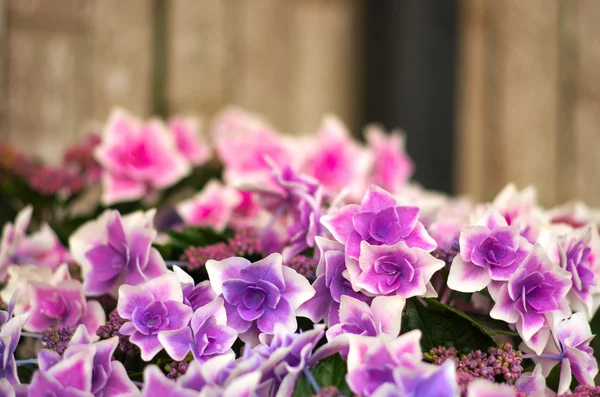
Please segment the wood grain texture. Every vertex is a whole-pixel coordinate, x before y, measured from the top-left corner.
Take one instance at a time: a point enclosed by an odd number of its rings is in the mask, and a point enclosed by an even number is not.
[[[84,57],[85,44],[82,39],[85,30],[86,8],[82,2],[76,2],[63,0],[53,3],[38,1],[25,2],[9,1],[10,31],[8,37],[8,87],[7,128],[9,141],[30,153],[54,162],[60,161],[65,143],[73,140],[84,119],[88,94],[81,86],[77,77]]]
[[[457,128],[456,141],[457,154],[455,158],[457,192],[478,197],[484,196],[485,169],[481,166],[485,158],[483,149],[484,145],[484,81],[485,43],[485,15],[484,0],[466,0],[461,2],[459,16],[459,42],[461,46],[459,50],[459,59],[457,83],[461,88],[458,92],[460,106],[457,107]]]
[[[361,42],[363,2],[298,0],[286,2],[275,0],[258,0],[254,1],[218,0],[208,4],[187,0],[176,0],[170,3],[169,30],[169,71],[167,92],[171,109],[175,112],[201,112],[209,118],[217,111],[230,104],[235,104],[266,115],[282,131],[299,133],[315,131],[324,113],[331,112],[336,113],[356,129],[361,98]]]
[[[151,78],[153,49],[152,36],[152,10],[153,2],[148,0],[94,0],[91,12],[89,37],[90,55],[90,74],[92,106],[91,117],[101,120],[105,120],[111,109],[116,106],[122,106],[139,115],[148,116],[150,112],[151,98]]]
[[[7,0],[0,0],[0,141],[5,141],[8,139],[8,135],[6,127],[7,119],[8,82],[7,75],[8,49],[8,4]]]

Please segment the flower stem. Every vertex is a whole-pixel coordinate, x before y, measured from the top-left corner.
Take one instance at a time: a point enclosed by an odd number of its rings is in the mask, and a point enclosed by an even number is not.
[[[559,361],[561,361],[563,357],[561,355],[555,354],[548,354],[545,353],[543,354],[538,355],[534,354],[526,354],[522,355],[522,358],[542,358],[554,360]]]
[[[43,337],[43,335],[34,333],[25,332],[21,332],[21,336],[26,337],[28,337],[36,339],[42,339]]]
[[[304,373],[306,377],[309,381],[316,394],[318,394],[322,391],[321,390],[314,377],[310,371],[305,367],[303,370]]]
[[[30,358],[32,359],[15,360],[16,365],[18,366],[30,364],[34,364],[37,365],[38,363],[38,359],[36,358]]]

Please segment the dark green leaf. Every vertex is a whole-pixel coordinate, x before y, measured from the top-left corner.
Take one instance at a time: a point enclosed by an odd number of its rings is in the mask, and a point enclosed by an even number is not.
[[[344,396],[351,396],[352,394],[346,383],[345,378],[347,371],[347,365],[345,360],[338,354],[320,362],[314,367],[310,371],[313,375],[317,383],[320,387],[335,386]],[[316,394],[307,378],[302,374],[296,383],[296,387],[294,393],[294,397],[305,397],[312,396]]]
[[[421,345],[424,352],[434,347],[441,346],[457,348],[461,352],[466,353],[470,351],[479,349],[485,351],[494,344],[492,338],[470,320],[453,310],[447,310],[448,307],[434,300],[428,300],[421,303],[417,298],[407,300],[405,313],[402,322],[402,333],[417,329],[422,331]]]
[[[185,249],[191,246],[200,247],[226,241],[228,236],[226,233],[219,233],[211,228],[195,228],[191,227],[183,230],[182,232],[171,230],[165,232],[169,237],[172,245],[177,248],[181,249]]]

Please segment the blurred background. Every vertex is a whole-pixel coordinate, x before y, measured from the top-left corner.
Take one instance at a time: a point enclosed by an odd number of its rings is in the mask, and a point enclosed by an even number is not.
[[[235,104],[266,115],[282,133],[314,133],[325,113],[336,113],[358,137],[367,122],[376,121],[406,131],[408,151],[417,165],[416,179],[426,187],[488,200],[513,180],[520,188],[533,183],[538,189],[541,203],[548,205],[576,198],[600,206],[600,14],[600,1],[596,0],[93,0],[0,0],[0,139],[49,161],[59,161],[66,146],[79,140],[105,120],[113,106],[122,106],[141,116],[187,113],[202,115],[206,123],[224,106]]]

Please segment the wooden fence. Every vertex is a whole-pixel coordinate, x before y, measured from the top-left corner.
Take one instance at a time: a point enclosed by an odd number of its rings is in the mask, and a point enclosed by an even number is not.
[[[66,144],[78,139],[92,120],[104,121],[113,106],[118,105],[144,116],[158,112],[202,114],[208,119],[226,105],[236,104],[267,115],[280,129],[290,132],[309,132],[317,127],[324,112],[336,113],[355,129],[360,121],[362,46],[363,2],[340,0],[54,0],[0,0],[0,137],[46,159],[57,161]]]
[[[461,5],[461,58],[459,82],[457,165],[460,190],[481,198],[490,199],[507,183],[513,181],[522,187],[528,184],[537,185],[542,203],[550,204],[578,198],[594,205],[600,204],[600,0],[462,0]]]

